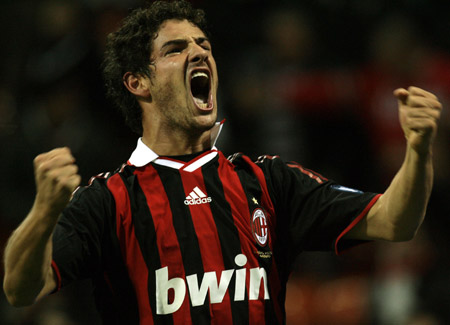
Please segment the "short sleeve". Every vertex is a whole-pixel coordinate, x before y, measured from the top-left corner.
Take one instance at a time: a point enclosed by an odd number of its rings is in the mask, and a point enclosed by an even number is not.
[[[267,178],[272,190],[273,201],[277,217],[277,221],[282,233],[289,237],[287,249],[292,249],[295,255],[303,251],[317,251],[334,250],[338,252],[361,241],[352,241],[342,240],[343,235],[358,223],[367,213],[378,198],[378,194],[365,192],[342,186],[294,162],[285,164],[280,158],[273,158],[267,163],[268,174]]]
[[[90,186],[81,188],[76,191],[73,198],[69,204],[64,210],[56,226],[53,236],[53,259],[52,266],[57,276],[58,284],[58,288],[66,285],[75,280],[89,278],[95,276],[100,270],[103,235],[108,224],[107,220],[113,216],[112,212],[113,206],[112,198],[106,186],[102,186],[102,180],[95,180]]]

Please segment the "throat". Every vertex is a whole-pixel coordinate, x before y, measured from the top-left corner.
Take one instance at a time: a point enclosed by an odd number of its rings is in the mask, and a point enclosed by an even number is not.
[[[187,133],[179,130],[163,134],[154,134],[146,133],[144,129],[144,134],[142,138],[143,142],[157,154],[160,156],[172,157],[177,156],[194,155],[198,153],[211,149],[211,134],[210,130],[201,132],[197,135],[193,135],[192,132]],[[175,158],[175,159],[182,160],[182,159]]]
[[[199,152],[194,153],[190,154],[179,155],[169,156],[163,156],[167,158],[168,158],[185,162],[188,162],[196,158],[206,152],[210,150],[211,149],[206,149]]]

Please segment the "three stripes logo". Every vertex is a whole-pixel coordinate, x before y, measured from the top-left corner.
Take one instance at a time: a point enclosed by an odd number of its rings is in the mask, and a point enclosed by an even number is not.
[[[213,200],[212,199],[211,197],[207,197],[205,193],[204,193],[196,186],[193,190],[186,198],[184,202],[185,205],[192,205],[209,203]]]

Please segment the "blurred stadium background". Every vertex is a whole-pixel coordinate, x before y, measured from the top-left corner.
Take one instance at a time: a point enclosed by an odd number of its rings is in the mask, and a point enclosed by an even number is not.
[[[393,174],[400,166],[404,151],[404,139],[397,120],[396,99],[391,95],[394,88],[414,85],[426,88],[438,95],[445,107],[435,148],[435,185],[426,221],[418,236],[411,242],[397,244],[371,243],[355,248],[338,258],[331,253],[305,253],[299,257],[289,283],[287,301],[287,324],[450,324],[450,205],[450,2],[431,0],[382,1],[378,0],[315,0],[293,1],[243,0],[214,1],[194,0],[194,5],[204,8],[209,18],[214,54],[218,63],[221,86],[219,92],[220,118],[227,118],[226,127],[218,145],[226,154],[241,151],[255,158],[260,154],[278,154],[286,160],[294,160],[344,185],[368,191],[383,191]],[[115,169],[128,158],[135,145],[136,137],[126,127],[112,105],[105,100],[100,70],[100,65],[105,38],[131,9],[141,5],[139,0],[2,0],[0,4],[0,202],[0,241],[2,248],[10,233],[22,220],[31,206],[34,195],[32,159],[38,154],[58,146],[69,145],[77,159],[84,184],[95,174]],[[32,307],[16,309],[8,305],[2,292],[0,298],[0,324],[99,324],[98,318],[92,304],[90,283],[86,281],[66,288]]]

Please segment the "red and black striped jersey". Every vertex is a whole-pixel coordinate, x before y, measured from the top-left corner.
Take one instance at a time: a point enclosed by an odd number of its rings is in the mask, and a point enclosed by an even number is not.
[[[366,214],[379,196],[372,193],[365,193],[340,186],[316,173],[295,163],[284,163],[280,158],[265,156],[254,162],[241,153],[227,158],[219,151],[212,149],[187,162],[160,157],[149,162],[135,165],[130,162],[114,173],[98,176],[86,187],[80,188],[62,215],[54,233],[53,265],[60,287],[78,279],[92,278],[95,285],[95,296],[105,324],[283,324],[285,320],[284,304],[287,280],[295,258],[302,250],[339,250],[346,240],[338,240]]]

